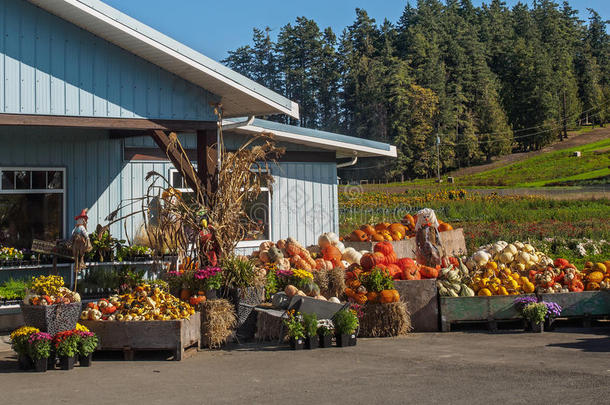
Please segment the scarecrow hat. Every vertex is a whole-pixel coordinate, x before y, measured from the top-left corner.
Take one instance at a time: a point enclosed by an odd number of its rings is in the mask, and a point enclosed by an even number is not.
[[[75,217],[75,220],[82,219],[88,220],[88,218],[87,213],[88,209],[83,209],[79,215]]]

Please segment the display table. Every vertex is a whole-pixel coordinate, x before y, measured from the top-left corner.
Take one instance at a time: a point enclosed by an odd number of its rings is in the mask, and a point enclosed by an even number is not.
[[[407,310],[410,315],[413,332],[436,332],[439,330],[438,317],[439,313],[438,306],[438,291],[436,285],[436,279],[431,279],[427,280],[398,280],[394,281],[395,288],[399,293],[401,298],[407,305]]]

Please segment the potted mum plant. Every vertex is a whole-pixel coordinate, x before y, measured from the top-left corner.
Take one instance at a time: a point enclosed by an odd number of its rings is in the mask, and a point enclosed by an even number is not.
[[[30,356],[34,363],[34,368],[36,372],[46,372],[48,368],[48,360],[51,355],[51,348],[52,336],[44,332],[38,332],[30,335],[28,339],[28,351]]]
[[[334,325],[330,319],[323,319],[318,322],[318,327],[317,332],[319,340],[319,346],[322,348],[328,348],[332,346],[332,336],[334,332]]]
[[[338,347],[355,346],[356,344],[356,331],[359,325],[357,316],[353,311],[345,309],[340,311],[335,314],[333,321],[335,328],[335,334],[337,345]]]
[[[283,321],[288,330],[288,335],[290,342],[290,348],[293,350],[301,350],[304,348],[305,340],[305,329],[302,320],[302,315],[294,310],[289,310],[291,311],[287,311],[288,318]]]
[[[23,370],[31,369],[33,366],[32,360],[29,355],[28,348],[28,342],[29,338],[32,334],[39,333],[40,330],[33,327],[25,326],[17,329],[10,334],[11,346],[18,356],[19,368]]]
[[[98,346],[99,340],[96,334],[92,332],[88,331],[76,331],[76,334],[80,337],[78,349],[79,363],[81,367],[90,367],[92,359],[92,355]]]
[[[318,327],[318,323],[317,314],[313,313],[309,314],[302,314],[303,324],[305,332],[305,349],[317,349],[319,345],[319,341],[317,333]]]
[[[75,330],[68,330],[70,331],[59,332],[53,339],[53,345],[59,360],[60,366],[62,370],[69,370],[73,369],[76,355],[78,354],[80,337],[77,335]]]
[[[537,333],[542,333],[544,329],[544,322],[548,311],[545,303],[541,302],[533,303],[527,305],[523,308],[522,313],[524,317],[528,322],[532,332]]]
[[[209,266],[202,269],[197,270],[194,274],[195,283],[199,290],[205,291],[205,295],[207,299],[217,299],[217,292],[222,286],[223,277],[221,268]]]

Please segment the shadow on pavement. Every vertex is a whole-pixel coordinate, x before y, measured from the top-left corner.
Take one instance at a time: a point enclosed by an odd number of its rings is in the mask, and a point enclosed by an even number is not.
[[[604,334],[600,333],[600,335],[606,335],[598,338],[580,338],[573,342],[559,343],[548,344],[547,347],[554,347],[572,349],[577,349],[585,352],[604,353],[610,353],[610,337],[607,332]]]

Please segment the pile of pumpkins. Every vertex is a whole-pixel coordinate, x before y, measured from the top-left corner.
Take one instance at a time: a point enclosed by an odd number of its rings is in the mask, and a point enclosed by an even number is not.
[[[369,303],[373,303],[388,304],[400,301],[400,296],[397,290],[393,288],[393,284],[387,272],[377,267],[365,271],[361,266],[356,265],[352,265],[346,274],[346,286],[345,293],[349,301],[362,305]],[[385,280],[382,288],[378,282],[374,285],[367,282],[374,271]]]
[[[302,289],[298,289],[295,285],[287,285],[284,290],[284,292],[288,297],[299,296],[306,296],[323,301],[327,301],[335,303],[340,303],[340,300],[336,297],[331,297],[328,299],[320,294],[320,290],[318,286],[312,280],[308,280],[302,287]]]
[[[193,307],[187,303],[182,301],[157,287],[152,287],[146,284],[137,286],[131,293],[120,295],[114,295],[106,299],[99,300],[97,303],[89,303],[80,315],[82,320],[132,321],[142,321],[157,320],[161,321],[183,319],[189,318],[195,311]]]
[[[398,258],[391,242],[386,241],[375,244],[373,253],[364,253],[359,263],[366,272],[376,267],[383,270],[387,271],[390,277],[394,280],[409,280],[432,279],[438,277],[438,269],[418,264],[412,258]]]
[[[468,269],[464,264],[461,259],[457,259],[451,258],[451,262],[448,266],[441,269],[436,282],[438,290],[440,296],[457,297],[471,297],[475,295],[475,291],[471,287],[470,273]]]
[[[585,290],[592,291],[603,289],[610,289],[610,260],[606,260],[608,261],[595,263],[591,262],[586,262],[583,271],[583,278],[586,282],[585,286]]]
[[[351,242],[371,242],[394,241],[398,241],[411,238],[415,236],[415,226],[417,221],[417,217],[407,213],[400,222],[388,223],[390,222],[382,222],[375,225],[365,224],[344,237],[343,240]],[[449,224],[439,220],[439,225],[438,230],[441,232],[452,230],[454,228]]]

